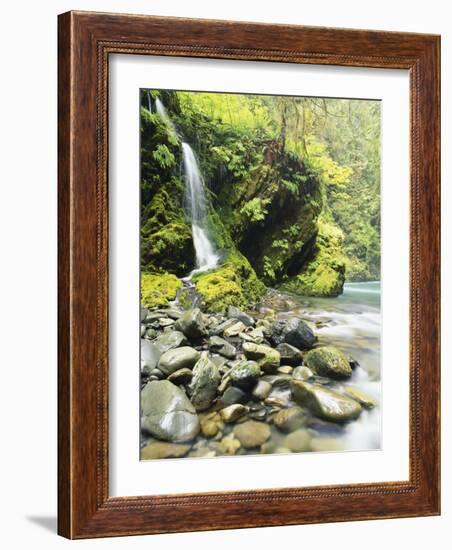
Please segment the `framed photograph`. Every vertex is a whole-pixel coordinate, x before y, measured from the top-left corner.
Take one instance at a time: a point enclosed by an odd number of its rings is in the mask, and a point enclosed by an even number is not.
[[[431,35],[78,12],[59,15],[59,387],[59,534],[79,538],[432,515],[440,512],[439,337],[440,210],[439,81],[440,37]]]

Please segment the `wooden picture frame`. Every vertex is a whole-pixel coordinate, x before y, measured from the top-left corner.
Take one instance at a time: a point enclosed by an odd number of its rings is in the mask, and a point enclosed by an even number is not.
[[[58,343],[58,531],[63,537],[78,538],[315,523],[385,518],[438,515],[440,511],[440,372],[439,368],[440,262],[440,38],[434,35],[322,28],[83,12],[69,12],[59,16],[58,191],[59,227],[58,292],[59,296]],[[108,65],[110,53],[232,59],[362,67],[408,69],[410,76],[411,140],[410,225],[410,434],[409,481],[280,489],[136,497],[110,497],[108,489],[108,307]]]

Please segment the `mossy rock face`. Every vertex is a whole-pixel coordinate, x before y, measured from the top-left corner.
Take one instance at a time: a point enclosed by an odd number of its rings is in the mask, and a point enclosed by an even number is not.
[[[257,277],[254,271],[246,258],[237,252],[231,252],[223,265],[217,269],[197,275],[192,279],[195,284],[197,293],[201,296],[203,309],[215,312],[225,313],[229,306],[246,307],[252,302],[257,300],[265,292],[265,287]]]
[[[318,223],[319,231],[315,240],[314,253],[312,259],[310,259],[300,273],[284,282],[280,288],[297,294],[311,296],[337,296],[342,293],[345,280],[345,261],[342,252],[342,247],[343,235],[341,230],[332,224],[321,221]]]
[[[174,275],[169,273],[150,273],[142,272],[141,277],[141,302],[143,306],[147,308],[167,306],[169,302],[175,299],[178,290],[182,285],[181,281]]]

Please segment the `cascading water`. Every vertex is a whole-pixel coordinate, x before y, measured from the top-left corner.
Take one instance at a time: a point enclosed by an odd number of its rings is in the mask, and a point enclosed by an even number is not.
[[[211,240],[207,226],[207,207],[204,184],[195,155],[189,144],[183,141],[182,146],[185,184],[184,207],[188,217],[191,218],[193,239],[196,257],[196,269],[189,275],[211,269],[218,265],[219,257]]]
[[[214,268],[218,265],[219,257],[209,234],[207,220],[208,213],[204,182],[194,153],[192,149],[188,143],[182,142],[183,163],[185,188],[184,197],[184,209],[188,217],[191,221],[194,247],[196,258],[196,269],[190,273],[189,278],[194,274]],[[155,103],[157,112],[173,132],[178,135],[177,130],[168,115],[163,104],[158,97]]]

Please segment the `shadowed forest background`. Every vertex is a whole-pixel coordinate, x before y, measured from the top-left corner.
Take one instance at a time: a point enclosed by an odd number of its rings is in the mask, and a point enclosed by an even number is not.
[[[180,280],[197,267],[191,222],[184,207],[184,171],[182,155],[182,141],[188,142],[196,156],[206,195],[209,234],[219,258],[216,268],[193,274],[192,278],[204,310],[224,312],[229,305],[245,307],[259,298],[268,286],[307,296],[336,296],[342,293],[344,281],[380,280],[380,105],[379,101],[141,90],[141,239],[142,303],[147,307],[166,305],[182,286]],[[164,104],[168,120],[164,120],[156,107]]]

